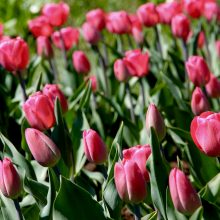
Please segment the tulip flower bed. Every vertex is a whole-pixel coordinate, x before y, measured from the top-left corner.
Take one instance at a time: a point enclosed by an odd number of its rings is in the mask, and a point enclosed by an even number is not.
[[[89,11],[84,17],[85,22],[79,27],[67,25],[72,8],[63,2],[45,4],[38,15],[27,22],[26,28],[30,33],[25,36],[7,36],[4,32],[4,23],[0,24],[0,148],[0,219],[11,220],[21,219],[34,220],[42,219],[69,220],[139,219],[148,220],[152,219],[181,220],[220,219],[220,110],[219,106],[220,102],[220,28],[220,7],[215,0],[178,0],[155,4],[150,2],[139,6],[133,15],[123,10],[110,12],[99,8]]]

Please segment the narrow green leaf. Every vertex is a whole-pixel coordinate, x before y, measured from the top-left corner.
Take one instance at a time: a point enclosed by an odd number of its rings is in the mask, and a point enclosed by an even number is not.
[[[190,218],[189,220],[203,220],[203,207],[199,207],[193,214]]]

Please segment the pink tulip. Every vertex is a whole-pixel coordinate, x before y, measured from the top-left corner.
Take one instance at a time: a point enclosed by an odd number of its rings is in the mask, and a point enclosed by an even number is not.
[[[208,2],[204,4],[204,6],[203,13],[207,20],[210,21],[214,18],[216,17],[216,19],[219,11],[219,8],[216,2]]]
[[[217,98],[220,97],[220,80],[212,74],[211,74],[209,82],[207,83],[205,87],[208,95],[213,98]]]
[[[68,109],[68,104],[66,99],[63,93],[59,88],[58,85],[54,84],[46,84],[43,89],[42,93],[48,97],[51,105],[54,109],[54,106],[56,98],[58,98],[60,102],[63,112],[66,112]]]
[[[197,147],[204,153],[209,156],[214,157],[219,157],[220,155],[220,137],[219,139],[220,132],[219,134],[220,128],[220,113],[209,112],[205,112],[198,116],[194,117],[194,118],[191,123],[190,132],[193,140]]]
[[[107,159],[107,149],[103,141],[97,132],[91,129],[89,129],[83,131],[83,137],[84,151],[86,156],[89,161],[97,164],[101,164],[105,162]]]
[[[97,80],[95,75],[91,75],[91,77],[90,75],[88,79],[91,81],[91,88],[93,92],[96,92],[97,88]]]
[[[21,192],[22,188],[22,185],[20,177],[17,171],[9,158],[4,158],[3,161],[0,161],[0,189],[3,195],[9,198],[15,199]]]
[[[194,18],[198,18],[202,15],[203,9],[203,1],[199,0],[200,1],[196,0],[186,0],[182,1],[184,2],[184,9],[186,12],[187,13],[192,17]]]
[[[53,50],[49,39],[48,38],[48,37],[43,36],[39,36],[36,41],[37,43],[37,53],[39,56],[43,56],[47,58],[53,57]]]
[[[96,29],[100,31],[104,28],[105,28],[105,13],[102,9],[98,8],[99,9],[95,9],[90,11],[86,14],[86,21],[96,28]]]
[[[35,128],[39,130],[46,130],[54,126],[55,122],[55,119],[53,107],[51,105],[49,98],[45,95],[40,92],[36,92],[27,99],[23,106],[23,110],[25,114],[25,116],[31,126],[31,127]]]
[[[171,197],[175,208],[180,212],[186,214],[192,214],[200,205],[201,207],[201,203],[200,199],[192,185],[186,175],[180,170],[176,168],[173,168],[170,173],[169,178],[169,185]]]
[[[148,172],[146,168],[146,164],[147,160],[151,153],[151,150],[150,145],[139,145],[132,147],[128,149],[123,150],[123,158],[127,160],[132,160],[136,162],[142,173],[144,177],[146,182],[149,182],[150,180]]]
[[[63,25],[66,21],[68,17],[69,13],[70,10],[68,5],[65,3],[62,2],[58,3],[49,3],[45,4],[42,10],[42,14],[46,16],[49,20],[52,26],[59,26]]]
[[[4,40],[0,42],[0,63],[6,70],[11,71],[18,71],[23,70],[27,67],[29,60],[29,49],[27,44],[24,40],[19,37],[12,39]]]
[[[115,77],[116,77],[118,81],[127,81],[130,76],[130,75],[126,66],[125,61],[124,63],[123,59],[117,59],[114,64],[114,71]]]
[[[61,49],[62,49],[62,39],[63,41],[65,50],[67,50],[71,49],[74,45],[78,44],[79,37],[79,33],[78,29],[70,27],[67,27],[63,28],[59,31],[54,32],[52,35],[52,39],[55,46]]]
[[[97,44],[100,39],[101,39],[101,35],[98,29],[97,29],[89,23],[87,22],[85,22],[82,27],[82,33],[84,38],[88,43],[93,44]]]
[[[27,128],[25,131],[25,137],[30,150],[35,160],[41,165],[45,167],[52,167],[57,164],[61,156],[60,151],[59,149],[51,139],[42,132],[36,129],[31,128]]]
[[[90,70],[90,63],[87,57],[83,51],[75,51],[72,56],[72,59],[73,65],[76,71],[79,73],[87,74]]]
[[[142,5],[138,8],[137,13],[138,17],[142,24],[146,26],[147,27],[151,27],[156,25],[159,21],[159,15],[156,9],[156,7],[154,3],[147,3]]]
[[[220,57],[220,40],[218,40],[215,42],[215,46],[218,57]]]
[[[194,85],[199,87],[204,85],[208,83],[210,78],[210,72],[208,67],[205,61],[202,57],[198,56],[191,56],[187,61],[185,64],[186,69],[190,80],[192,81]]]
[[[194,114],[195,115],[199,115],[203,112],[210,110],[210,106],[207,98],[203,92],[202,92],[201,88],[198,87],[197,86],[193,92],[191,102],[191,107],[192,111]]]
[[[166,134],[166,130],[163,118],[162,117],[156,106],[154,104],[150,104],[147,111],[146,116],[146,127],[148,135],[150,136],[150,130],[152,126],[155,130],[160,141],[164,138]]]
[[[38,17],[37,17],[33,19],[28,22],[28,27],[32,34],[36,37],[43,36],[48,37],[52,34],[53,30],[52,26],[50,24],[49,19],[45,16],[40,16]]]

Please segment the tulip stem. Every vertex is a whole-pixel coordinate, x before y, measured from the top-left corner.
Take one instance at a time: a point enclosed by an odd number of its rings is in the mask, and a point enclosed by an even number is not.
[[[140,207],[138,205],[134,205],[134,214],[135,220],[141,220],[141,218]]]
[[[140,81],[140,86],[141,90],[142,102],[143,110],[144,112],[145,102],[145,96],[144,87],[144,83],[143,82],[144,78],[140,78],[139,83]]]
[[[131,107],[130,108],[130,113],[132,122],[135,123],[135,120],[134,107],[131,94],[130,89],[129,83],[126,83],[126,92],[128,96],[130,103]]]
[[[161,55],[162,60],[163,58],[163,54],[161,42],[159,34],[158,28],[159,27],[155,26],[154,27],[156,38],[156,40],[157,48]]]
[[[109,64],[109,59],[107,47],[105,41],[104,35],[102,33],[101,36],[103,41],[103,45],[104,55],[105,65],[108,66]]]
[[[49,58],[48,60],[51,70],[52,74],[54,78],[54,82],[57,83],[58,79],[57,78],[58,75],[55,65],[53,58]]]
[[[56,166],[54,166],[53,169],[57,177],[58,181],[59,183],[60,181],[60,174],[61,176],[59,168]]]
[[[66,52],[65,47],[64,39],[61,32],[59,30],[61,45],[61,52],[62,50],[63,57],[65,64],[65,69],[67,69],[68,65],[68,61]]]
[[[207,58],[210,70],[211,68],[212,70],[212,63],[211,56],[209,48],[207,36],[205,30],[203,30],[205,37],[205,46],[207,53]]]
[[[18,215],[18,219],[21,220],[23,220],[23,217],[19,203],[17,199],[14,199],[13,201]]]
[[[25,83],[23,79],[20,71],[18,69],[17,73],[17,77],[18,75],[19,82],[21,86],[23,97],[23,98],[25,102],[28,98],[27,93],[26,95]]]
[[[128,43],[130,47],[130,49],[133,49],[134,48],[133,43],[129,34],[127,34]]]

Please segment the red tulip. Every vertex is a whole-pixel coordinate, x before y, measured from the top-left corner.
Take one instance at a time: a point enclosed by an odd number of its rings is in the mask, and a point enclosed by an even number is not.
[[[69,50],[72,46],[78,44],[79,37],[79,33],[78,29],[70,27],[65,27],[67,28],[63,28],[59,31],[54,32],[52,35],[52,39],[55,46],[61,49],[62,49],[62,39],[63,41],[65,50]]]
[[[202,48],[204,46],[205,42],[205,35],[203,31],[202,30],[199,34],[197,44],[199,48]]]
[[[193,121],[192,119],[190,130],[192,138],[197,147],[204,153],[209,156],[214,157],[219,157],[220,155],[220,137],[219,139],[220,132],[219,134],[220,128],[220,113],[209,112],[205,112],[198,116],[194,117]]]
[[[220,97],[220,80],[212,74],[211,74],[209,82],[207,83],[205,87],[208,95],[213,98],[217,98]]]
[[[87,158],[90,162],[93,162],[97,164],[101,164],[105,162],[107,159],[107,149],[103,141],[97,132],[91,129],[89,129],[83,131],[83,137],[84,151]]]
[[[128,15],[126,11],[119,11],[117,12],[112,12],[107,15],[106,20],[106,27],[109,32],[117,34],[123,34],[130,33],[131,31],[131,22]]]
[[[42,132],[36,129],[31,128],[27,128],[25,131],[25,137],[30,150],[35,160],[41,165],[45,167],[52,167],[57,164],[61,156],[60,151],[59,149],[51,139]]]
[[[48,37],[43,36],[39,36],[36,41],[37,43],[37,54],[40,56],[46,56],[44,57],[48,58],[53,56],[53,50],[49,39],[48,38]]]
[[[99,43],[97,42],[101,39],[101,35],[98,29],[97,29],[91,24],[87,22],[85,22],[82,27],[82,33],[84,38],[87,42],[91,44],[94,44]]]
[[[190,23],[188,18],[183,14],[179,14],[177,15],[173,18],[171,23],[172,31],[173,35],[179,38],[181,38],[185,41],[186,41],[188,36],[190,32]]]
[[[191,55],[185,64],[186,69],[190,80],[192,81],[195,86],[199,86],[199,87],[204,85],[208,83],[210,78],[210,72],[208,67],[205,61],[202,57],[198,56],[192,56]]]
[[[132,147],[128,149],[123,150],[123,158],[127,160],[132,160],[136,162],[142,173],[145,178],[146,182],[150,181],[148,172],[146,168],[146,164],[147,160],[151,153],[151,150],[150,145],[138,145],[133,147]]]
[[[54,84],[46,84],[43,89],[43,91],[42,91],[44,95],[46,95],[49,99],[51,105],[54,109],[54,106],[56,98],[58,98],[60,102],[63,112],[66,112],[68,109],[68,104],[66,99],[63,93],[59,88],[58,85]]]
[[[200,205],[201,207],[201,202],[199,197],[189,180],[185,174],[180,170],[176,168],[173,168],[170,173],[169,178],[169,185],[171,197],[175,208],[180,212],[186,214],[192,214]]]
[[[146,187],[146,183],[145,178],[136,162],[135,161],[131,159],[131,160],[124,159],[122,160],[124,161],[115,163],[114,172],[114,179],[116,187],[116,188],[121,199],[127,202],[139,203],[145,199],[147,192]]]
[[[141,50],[137,49],[135,50],[127,51],[125,54],[125,58],[124,56],[123,60],[126,64],[126,66],[128,70],[130,75],[140,77],[146,76],[149,72],[149,57],[148,52],[142,53]]]
[[[97,80],[95,75],[91,75],[90,77],[89,75],[89,79],[91,82],[91,87],[93,92],[96,92],[97,88]]]
[[[23,106],[23,110],[28,121],[28,122],[31,126],[32,127],[42,131],[51,128],[55,123],[55,119],[53,107],[51,105],[49,98],[45,95],[40,92],[36,92],[27,99]]]
[[[198,18],[202,15],[203,9],[203,1],[199,0],[200,1],[196,0],[184,0],[184,9],[190,16],[194,18]]]
[[[220,57],[220,40],[218,40],[215,42],[215,46],[216,50],[218,56]]]
[[[87,74],[90,70],[90,63],[87,57],[83,51],[75,51],[72,56],[72,59],[73,65],[76,71],[79,73]]]
[[[216,19],[219,11],[219,8],[216,2],[208,2],[204,4],[204,6],[203,13],[207,20],[210,21],[214,18],[216,17]]]
[[[29,29],[31,32],[35,37],[44,36],[48,37],[52,34],[53,30],[52,26],[50,24],[49,19],[45,16],[40,16],[38,17],[33,19],[28,22],[28,25]]]
[[[159,15],[156,9],[156,7],[154,3],[147,3],[142,5],[138,8],[137,13],[138,17],[142,24],[146,26],[147,27],[151,27],[156,25],[159,21]]]
[[[164,138],[166,134],[166,130],[165,126],[164,121],[160,113],[157,108],[154,104],[150,104],[147,111],[146,116],[146,127],[148,135],[150,135],[150,130],[152,126],[155,130],[160,141]]]
[[[4,158],[3,161],[0,161],[0,189],[3,195],[9,198],[15,199],[20,193],[22,189],[22,185],[20,177],[17,171],[9,158]]]
[[[105,13],[102,9],[98,8],[99,9],[95,9],[90,11],[86,14],[86,21],[92,25],[93,26],[100,31],[104,28],[105,28]]]
[[[173,17],[182,12],[182,7],[180,3],[176,1],[170,1],[172,2],[167,2],[160,4],[157,6],[157,10],[159,15],[159,19],[161,23],[166,24],[171,24],[171,21]]]
[[[69,6],[65,3],[61,2],[59,3],[49,3],[45,4],[42,10],[42,14],[46,16],[49,20],[52,26],[59,26],[63,25],[66,21],[68,17],[69,13]]]
[[[0,63],[6,70],[11,71],[16,71],[25,69],[27,67],[29,60],[29,51],[27,43],[22,39],[20,37],[16,37],[18,38],[12,39],[4,40],[0,42]]]
[[[210,106],[208,100],[206,96],[202,91],[201,88],[198,87],[197,86],[193,92],[191,102],[191,107],[192,111],[194,114],[195,115],[199,115],[203,112],[210,110]]]
[[[116,77],[118,81],[127,81],[127,80],[130,76],[130,75],[126,66],[125,61],[124,63],[123,59],[117,59],[114,64],[114,71],[115,77]]]

